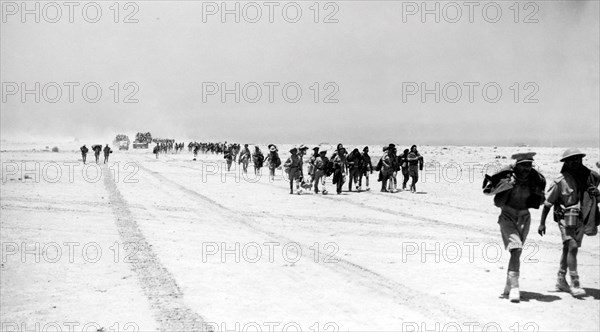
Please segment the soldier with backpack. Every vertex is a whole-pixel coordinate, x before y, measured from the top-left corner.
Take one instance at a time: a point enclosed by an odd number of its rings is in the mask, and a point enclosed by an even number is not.
[[[359,188],[362,188],[362,179],[364,175],[366,182],[366,191],[370,191],[369,184],[369,174],[373,174],[373,167],[371,161],[371,159],[368,153],[369,149],[366,145],[363,149],[363,152],[361,156],[362,160],[362,166],[360,172],[359,181],[359,185],[358,183]]]
[[[398,161],[403,177],[402,190],[406,190],[406,185],[409,179],[408,157],[409,149],[405,149],[402,154],[398,156]]]
[[[538,209],[544,201],[545,178],[532,167],[534,152],[514,154],[515,163],[491,176],[486,174],[483,185],[485,195],[494,195],[494,204],[502,210],[498,218],[501,234],[506,250],[511,253],[507,270],[507,277],[503,295],[515,303],[520,301],[519,279],[520,271],[520,259],[524,245],[530,229],[530,208]]]
[[[239,163],[242,164],[242,169],[245,175],[246,173],[247,175],[247,169],[250,161],[251,155],[249,148],[248,149],[248,144],[245,144],[243,149],[241,151],[239,157]]]
[[[336,185],[336,190],[337,194],[342,194],[342,187],[345,181],[346,173],[346,155],[347,153],[345,148],[339,143],[338,150],[332,156],[332,161],[334,169],[332,183]]]
[[[393,173],[393,165],[392,161],[393,155],[393,150],[391,150],[389,146],[383,147],[384,154],[380,160],[380,164],[377,165],[380,171],[379,175],[379,179],[382,183],[381,192],[389,192],[387,188],[388,181]]]
[[[233,150],[230,146],[230,148],[226,149],[224,155],[224,159],[226,160],[227,166],[227,171],[231,171],[230,170],[233,160]]]
[[[319,181],[323,186],[323,190],[322,192],[324,195],[328,193],[325,187],[326,178],[332,174],[332,169],[330,166],[331,162],[329,160],[326,156],[327,150],[319,150],[319,156],[315,158],[314,165],[314,190],[315,194],[319,194]]]
[[[293,148],[289,151],[291,154],[289,158],[288,158],[284,164],[284,167],[289,178],[290,188],[290,194],[293,194],[293,185],[296,181],[296,189],[298,194],[302,194],[302,190],[300,188],[300,183],[302,180],[302,163],[301,158],[298,154],[298,148]]]
[[[91,147],[94,152],[94,153],[95,158],[97,165],[99,161],[99,157],[101,150],[102,152],[102,146],[100,145],[95,145]]]
[[[277,148],[274,144],[270,144],[268,145],[269,149],[269,153],[267,157],[265,158],[265,162],[269,162],[270,180],[274,182],[275,176],[275,171],[281,164],[281,160],[278,154],[278,152]]]
[[[113,152],[111,148],[110,148],[107,143],[106,146],[104,148],[104,165],[107,162],[110,154],[111,153]]]
[[[89,150],[85,145],[85,144],[80,148],[81,152],[84,165],[86,162],[86,160],[87,154]]]
[[[418,181],[419,174],[419,170],[423,170],[423,157],[419,153],[416,145],[412,145],[409,153],[407,159],[409,167],[409,176],[413,179],[410,188],[412,193],[416,193],[416,184]]]
[[[260,175],[260,170],[263,165],[264,160],[264,156],[262,152],[258,146],[255,146],[255,151],[252,155],[253,162],[255,173],[255,175]]]
[[[348,155],[347,161],[349,177],[348,178],[348,191],[352,191],[352,187],[353,181],[357,191],[360,191],[359,180],[361,174],[363,159],[357,147]]]

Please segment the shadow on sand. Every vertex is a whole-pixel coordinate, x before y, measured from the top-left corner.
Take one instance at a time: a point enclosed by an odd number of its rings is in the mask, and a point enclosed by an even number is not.
[[[600,289],[584,288],[583,288],[585,291],[587,295],[584,297],[591,297],[596,300],[600,300]]]
[[[562,299],[558,296],[554,295],[543,294],[534,292],[525,291],[521,291],[520,293],[521,297],[521,301],[526,302],[533,300],[541,302],[553,302]]]

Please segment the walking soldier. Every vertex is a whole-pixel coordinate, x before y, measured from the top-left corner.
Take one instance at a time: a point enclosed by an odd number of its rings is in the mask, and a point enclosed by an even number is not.
[[[510,253],[506,284],[503,295],[508,297],[511,302],[520,302],[519,284],[520,262],[521,253],[530,228],[530,215],[529,208],[537,209],[544,201],[544,192],[546,181],[542,174],[532,168],[534,152],[516,154],[511,157],[516,160],[514,165],[510,165],[493,176],[486,175],[484,182],[484,194],[494,195],[494,204],[502,209],[498,221],[505,247]]]
[[[557,276],[556,289],[560,291],[570,292],[574,297],[582,297],[586,294],[580,285],[577,269],[577,257],[578,249],[582,243],[583,235],[596,235],[600,219],[600,214],[598,207],[600,175],[584,166],[582,160],[585,155],[577,149],[572,148],[565,151],[560,161],[564,163],[559,177],[552,182],[548,191],[541,217],[538,232],[542,237],[546,231],[545,222],[551,207],[554,207],[554,221],[558,223],[563,245],[560,266]],[[567,268],[569,272],[572,285],[567,284],[566,277]]]

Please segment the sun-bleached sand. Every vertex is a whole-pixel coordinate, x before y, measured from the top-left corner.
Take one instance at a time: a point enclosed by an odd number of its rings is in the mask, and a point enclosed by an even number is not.
[[[161,154],[158,159],[148,150],[114,151],[108,164],[83,166],[78,148],[83,142],[21,144],[2,142],[1,231],[2,252],[0,309],[4,331],[42,328],[54,321],[67,331],[69,322],[107,330],[230,330],[375,331],[472,330],[531,331],[594,331],[600,329],[600,237],[585,237],[578,256],[581,283],[589,295],[581,300],[553,289],[561,250],[559,228],[549,219],[546,237],[537,234],[541,210],[532,210],[532,223],[521,267],[522,303],[514,304],[501,297],[509,254],[504,251],[497,221],[499,210],[481,191],[482,175],[509,163],[511,153],[536,150],[535,165],[550,183],[559,173],[562,148],[514,147],[419,146],[426,163],[414,195],[407,191],[392,194],[380,193],[376,172],[371,175],[370,192],[347,192],[347,184],[342,195],[317,195],[311,192],[291,196],[280,169],[274,182],[268,179],[266,167],[259,178],[254,176],[252,164],[246,177],[236,163],[230,172],[225,171],[222,155],[200,154],[195,162],[192,153]],[[598,148],[585,148],[585,165],[593,169],[600,158]],[[370,146],[372,160],[375,165],[382,151],[381,146]],[[284,159],[291,145],[278,147]],[[59,153],[41,150],[57,145]],[[88,164],[95,159],[88,153]]]

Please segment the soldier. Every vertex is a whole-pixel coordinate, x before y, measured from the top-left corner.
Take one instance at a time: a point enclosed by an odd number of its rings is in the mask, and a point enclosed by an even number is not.
[[[109,158],[109,154],[113,152],[111,148],[110,148],[107,143],[106,146],[104,148],[104,163],[105,165]]]
[[[252,156],[255,173],[255,175],[260,175],[260,170],[263,165],[264,160],[264,156],[262,152],[258,146],[255,146],[255,151]]]
[[[369,152],[369,148],[365,146],[363,149],[363,152],[361,156],[362,160],[361,174],[359,178],[359,188],[362,188],[362,180],[363,176],[365,177],[366,191],[370,191],[369,184],[369,174],[373,174],[373,167],[371,161],[371,159],[368,153]]]
[[[102,150],[102,146],[100,145],[95,145],[91,147],[94,152],[95,159],[97,164],[99,163],[99,157],[100,153]]]
[[[532,168],[534,152],[514,154],[511,159],[515,159],[515,165],[510,165],[492,176],[486,175],[484,182],[484,195],[494,195],[494,204],[502,209],[498,220],[505,249],[510,252],[510,258],[508,266],[506,283],[503,294],[512,302],[520,302],[519,284],[520,260],[522,249],[530,228],[530,215],[529,208],[538,209],[544,200],[545,179],[542,174]]]
[[[233,160],[233,153],[232,148],[228,148],[227,150],[226,148],[224,155],[224,159],[226,160],[227,166],[227,171],[231,171],[230,170]]]
[[[403,177],[402,190],[406,190],[406,185],[409,179],[409,170],[408,159],[409,149],[405,149],[402,154],[398,156],[399,166],[401,169]]]
[[[247,175],[247,170],[251,157],[251,153],[248,147],[248,144],[244,144],[244,148],[241,151],[239,157],[239,163],[242,164],[242,169],[245,175],[246,173]]]
[[[290,157],[286,161],[284,164],[284,167],[288,173],[290,186],[290,194],[293,194],[293,185],[296,181],[296,189],[298,194],[302,194],[302,190],[300,188],[300,182],[302,179],[302,165],[301,158],[298,154],[298,148],[292,148],[289,152],[291,153]]]
[[[85,145],[85,144],[80,148],[81,152],[84,165],[86,162],[86,160],[87,154],[89,150]]]
[[[159,155],[159,150],[160,148],[158,144],[158,142],[153,149],[153,153],[155,154],[156,158],[157,160]]]
[[[422,170],[423,164],[423,158],[417,150],[417,145],[412,145],[409,153],[407,159],[409,166],[409,175],[412,179],[412,181],[410,189],[412,193],[416,193],[416,183],[418,182],[418,178],[419,170]]]
[[[347,153],[345,148],[340,144],[338,144],[338,148],[336,152],[332,157],[332,159],[334,170],[333,178],[332,183],[336,185],[336,193],[341,195],[343,183],[345,182],[346,172],[346,155]]]
[[[570,148],[565,151],[560,161],[564,163],[559,177],[552,182],[548,191],[541,218],[538,232],[542,237],[546,231],[545,222],[551,207],[554,207],[554,219],[558,224],[563,244],[559,270],[557,276],[556,290],[569,292],[575,297],[581,297],[586,295],[585,290],[581,288],[577,268],[577,257],[578,249],[582,244],[583,235],[596,235],[598,226],[600,222],[600,211],[598,211],[598,201],[600,194],[598,187],[600,183],[600,175],[583,165],[582,160],[585,154],[575,148]],[[571,286],[567,283],[566,278],[568,268],[571,281]]]
[[[313,149],[313,153],[309,159],[308,166],[308,170],[309,182],[311,186],[313,185],[315,177],[315,170],[316,172],[315,163],[317,158],[319,158],[319,147],[314,147]]]
[[[193,148],[193,152],[194,156],[193,161],[196,161],[200,148],[200,145],[199,144],[195,144]]]
[[[381,192],[389,192],[387,188],[388,182],[393,173],[393,167],[394,165],[392,161],[393,155],[393,151],[388,146],[383,148],[384,155],[382,156],[380,170],[380,178],[382,185]]]
[[[322,194],[327,194],[325,187],[325,182],[328,175],[327,172],[327,168],[329,164],[329,160],[326,156],[327,150],[319,150],[319,156],[315,159],[314,166],[314,191],[316,195],[320,192],[318,187],[319,185],[320,180],[323,186]]]
[[[264,161],[269,163],[270,179],[272,181],[274,181],[275,177],[275,171],[281,164],[281,160],[279,156],[277,150],[278,152],[277,147],[273,144],[269,144],[268,146],[270,151],[268,155]]]
[[[349,177],[348,186],[348,191],[352,191],[352,185],[354,181],[357,191],[360,191],[359,183],[359,179],[361,175],[362,163],[362,157],[357,147],[348,155],[347,161]]]
[[[391,169],[391,173],[388,180],[389,180],[388,185],[388,191],[394,193],[398,192],[397,187],[397,173],[400,169],[397,156],[396,155],[397,150],[396,149],[395,144],[389,144],[388,149],[388,151],[390,154]]]

